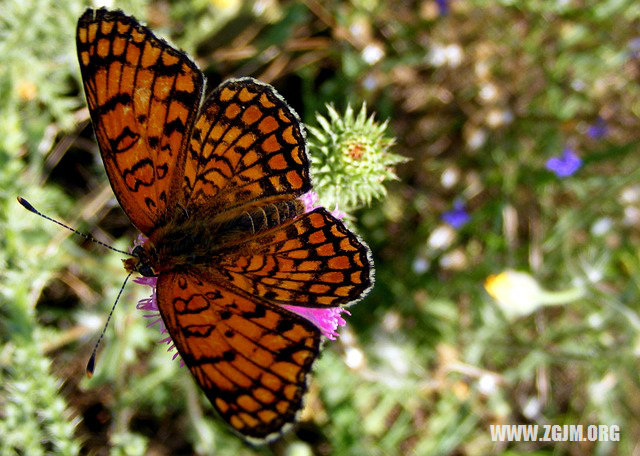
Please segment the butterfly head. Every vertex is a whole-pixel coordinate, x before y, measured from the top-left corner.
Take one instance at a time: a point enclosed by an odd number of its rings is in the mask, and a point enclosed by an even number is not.
[[[153,269],[151,265],[151,259],[149,253],[141,244],[133,248],[132,255],[134,257],[123,260],[125,268],[128,272],[137,272],[146,277],[150,277],[157,276],[157,274]]]

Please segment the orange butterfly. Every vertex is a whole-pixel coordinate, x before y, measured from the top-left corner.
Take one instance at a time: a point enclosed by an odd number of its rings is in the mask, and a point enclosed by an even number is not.
[[[248,77],[226,81],[215,89],[203,100],[204,76],[193,61],[121,11],[87,10],[78,21],[77,46],[86,97],[105,168],[116,197],[129,218],[149,240],[132,250],[134,257],[125,261],[126,270],[157,278],[157,299],[161,317],[183,360],[217,411],[233,430],[254,443],[276,438],[293,422],[301,408],[311,366],[319,352],[321,330],[283,305],[328,309],[356,302],[373,286],[373,269],[368,248],[337,219],[321,207],[306,213],[299,197],[311,189],[305,139],[300,119],[273,87]]]

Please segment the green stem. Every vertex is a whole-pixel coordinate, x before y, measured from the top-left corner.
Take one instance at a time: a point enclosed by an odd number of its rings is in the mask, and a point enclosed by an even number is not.
[[[547,306],[563,304],[569,303],[581,298],[585,295],[585,290],[580,287],[576,287],[565,290],[552,292],[550,291],[545,291],[541,292],[540,301],[543,305]]]

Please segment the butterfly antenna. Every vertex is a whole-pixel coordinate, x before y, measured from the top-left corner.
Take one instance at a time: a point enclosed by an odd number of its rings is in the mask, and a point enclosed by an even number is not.
[[[42,213],[37,210],[26,200],[18,195],[17,199],[20,204],[25,208],[31,212],[57,224],[71,231],[76,234],[81,236],[90,241],[94,242],[103,246],[113,251],[129,256],[135,256],[130,253],[120,250],[113,247],[96,239],[92,236],[88,234],[80,232]]]
[[[132,273],[132,272],[127,275],[114,303],[108,316],[106,322],[102,331],[95,345],[90,358],[86,367],[86,371],[88,378],[92,377],[94,372],[97,350],[103,338],[106,331],[111,318],[117,304],[126,285],[126,284]]]

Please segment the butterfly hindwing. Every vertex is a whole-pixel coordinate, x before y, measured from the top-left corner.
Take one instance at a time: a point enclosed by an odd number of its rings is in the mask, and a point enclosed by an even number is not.
[[[183,189],[189,211],[218,215],[235,209],[260,206],[276,201],[290,200],[310,190],[309,165],[303,131],[298,116],[271,86],[250,78],[225,81],[207,97],[195,125],[189,148],[185,169]]]
[[[312,324],[300,317],[285,310],[229,289],[203,278],[207,274],[201,271],[188,273],[172,273],[160,275],[157,286],[158,305],[165,324],[182,358],[209,399],[222,417],[235,431],[255,442],[272,439],[286,430],[288,424],[293,422],[302,405],[302,399],[307,387],[307,376],[318,353],[321,334]]]
[[[87,101],[105,167],[114,192],[127,215],[143,233],[148,234],[170,216],[166,211],[174,209],[175,201],[170,201],[183,177],[186,144],[190,135],[202,95],[204,80],[201,72],[187,56],[154,35],[151,31],[120,11],[94,10],[88,9],[79,20],[77,31],[77,49]]]
[[[248,237],[235,253],[229,253],[210,267],[220,271],[232,285],[250,294],[274,303],[308,307],[336,307],[356,301],[366,294],[373,284],[373,270],[368,247],[341,222],[323,208],[318,208],[295,219],[254,236]]]

